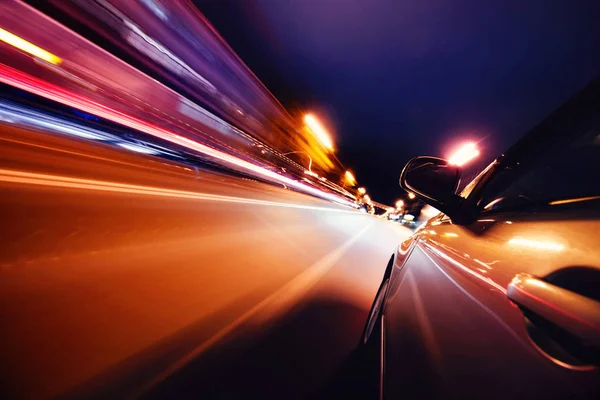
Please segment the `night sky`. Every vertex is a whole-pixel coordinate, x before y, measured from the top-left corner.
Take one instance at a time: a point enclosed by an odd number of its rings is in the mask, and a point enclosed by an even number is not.
[[[479,142],[483,154],[476,168],[492,160],[545,116],[600,73],[600,1],[510,0],[497,1],[463,0],[194,0],[199,8],[253,71],[286,107],[315,111],[333,127],[339,157],[345,165],[355,171],[360,184],[366,186],[374,199],[391,205],[402,193],[397,182],[401,168],[413,155],[447,156],[456,144],[468,138]]]

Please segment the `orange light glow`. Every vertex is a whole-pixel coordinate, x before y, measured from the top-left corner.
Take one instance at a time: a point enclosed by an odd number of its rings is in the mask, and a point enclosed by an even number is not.
[[[29,42],[1,28],[0,29],[0,41],[1,41],[33,56],[52,64],[57,65],[63,62],[61,58]]]
[[[366,194],[366,189],[364,187],[360,187],[359,189],[358,187],[358,193],[362,195]]]
[[[552,205],[558,205],[574,203],[579,202],[595,200],[599,200],[600,196],[591,196],[589,197],[585,197],[568,199],[560,200],[553,201],[548,204]]]
[[[333,150],[334,148],[332,139],[328,133],[322,125],[314,116],[310,114],[306,114],[304,117],[304,121],[307,126],[310,130],[324,147],[328,150]]]
[[[307,205],[238,197],[181,190],[108,181],[97,180],[56,175],[36,173],[6,169],[0,169],[0,182],[6,182],[30,185],[52,187],[75,189],[90,191],[124,193],[160,197],[166,197],[197,200],[247,204],[265,206],[271,206],[287,208],[293,208],[332,212],[351,213],[349,210]]]
[[[10,85],[81,110],[107,119],[123,125],[213,157],[223,162],[266,177],[315,195],[319,197],[324,198],[353,207],[353,204],[339,197],[281,175],[235,156],[213,148],[133,116],[99,103],[67,90],[2,64],[0,64],[0,82]]]
[[[346,171],[345,174],[345,178],[348,182],[351,186],[352,185],[356,184],[356,180],[354,176],[350,171]]]
[[[416,195],[413,193],[408,193],[408,196],[410,200],[415,199]]]
[[[404,205],[404,201],[400,200],[399,199],[396,203],[396,207],[398,208],[402,208]]]
[[[449,158],[449,163],[454,165],[461,166],[466,164],[478,156],[480,153],[475,143],[470,142],[465,144]]]

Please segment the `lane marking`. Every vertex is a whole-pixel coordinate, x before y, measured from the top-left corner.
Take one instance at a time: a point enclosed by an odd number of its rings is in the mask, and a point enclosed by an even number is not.
[[[347,213],[355,213],[355,211],[317,206],[313,206],[247,198],[179,190],[114,182],[45,174],[4,169],[0,169],[0,182],[13,183],[28,185],[106,192],[134,194],[163,197],[234,203],[290,208]]]
[[[373,221],[345,242],[320,259],[284,285],[216,333],[186,355],[168,367],[164,371],[141,386],[131,398],[139,398],[168,377],[187,365],[202,353],[217,343],[227,335],[244,324],[250,322],[254,324],[263,326],[267,322],[281,315],[286,311],[290,309],[317,284],[326,273],[330,271],[348,250],[365,232],[373,226]]]

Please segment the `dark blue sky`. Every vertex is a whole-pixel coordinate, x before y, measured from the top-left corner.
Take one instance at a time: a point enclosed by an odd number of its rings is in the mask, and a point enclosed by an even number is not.
[[[355,171],[360,183],[365,185],[377,200],[390,203],[402,193],[397,184],[399,172],[406,161],[416,155],[446,156],[453,144],[465,139],[478,140],[483,152],[482,161],[490,161],[550,112],[600,73],[600,1],[512,0],[495,1],[477,0],[196,0],[197,5],[253,71],[286,106],[318,111],[334,128],[339,158]]]

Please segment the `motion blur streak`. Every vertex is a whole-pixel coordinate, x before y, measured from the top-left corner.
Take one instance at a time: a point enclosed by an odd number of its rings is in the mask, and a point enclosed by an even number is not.
[[[169,389],[171,382],[181,383],[197,399],[215,393],[224,398],[280,398],[307,398],[327,382],[354,349],[391,251],[411,233],[403,227],[354,211],[356,197],[337,180],[346,171],[331,152],[333,141],[319,124],[320,142],[279,104],[188,1],[48,1],[106,39],[112,54],[30,5],[14,0],[0,4],[0,81],[4,97],[0,102],[0,219],[0,327],[0,389],[2,398],[125,398],[142,395],[172,398],[182,392]],[[306,174],[304,153],[319,173]],[[321,172],[337,175],[336,182],[327,180]],[[296,153],[296,162],[284,155]]]
[[[151,395],[163,385],[192,371],[188,385],[201,399],[207,388],[218,393],[238,390],[252,398],[274,398],[293,387],[294,398],[306,398],[329,378],[354,348],[391,251],[411,233],[404,228],[324,200],[271,185],[200,169],[196,171],[188,165],[122,149],[106,142],[0,125],[0,240],[0,304],[2,388],[7,398],[126,398],[142,392]],[[244,381],[244,385],[231,387],[231,376]],[[265,375],[273,379],[273,385],[264,386]],[[306,372],[297,374],[298,365]],[[173,397],[174,390],[162,398]],[[250,363],[254,368],[239,368]]]
[[[572,199],[556,200],[549,203],[551,205],[558,205],[574,203],[586,201],[588,201],[600,199],[600,196],[592,196],[588,197],[576,198]]]
[[[172,365],[141,388],[135,395],[141,395],[148,391],[154,386],[183,367],[211,346],[243,324],[249,322],[254,325],[265,326],[291,309],[310,289],[314,287],[321,278],[335,266],[335,265],[348,250],[372,225],[368,225],[348,240],[306,269],[300,274],[249,310],[185,356]]]
[[[117,3],[111,8],[119,18],[109,18],[114,24],[113,31],[139,38],[157,59],[153,61],[142,55],[145,64],[152,63],[158,78],[153,78],[21,1],[15,0],[3,3],[3,12],[0,16],[1,27],[62,58],[60,65],[55,65],[0,42],[2,61],[0,68],[0,81],[15,87],[184,147],[230,169],[297,190],[351,206],[354,200],[351,194],[332,182],[303,182],[305,168],[281,154],[301,148],[307,152],[307,143],[297,131],[298,125],[214,32],[208,23],[197,15],[197,11],[187,2],[170,2],[164,12],[174,12],[183,22],[175,29],[160,20],[145,29],[148,15],[128,8],[141,6],[136,2]],[[200,57],[182,42],[180,36],[187,29],[193,30],[184,37],[203,49]],[[172,56],[181,61],[174,70],[156,65],[157,60],[173,60]],[[97,12],[105,16],[107,9],[94,2],[76,2],[84,8],[95,4],[93,14]],[[117,43],[127,53],[141,55],[119,36]],[[155,47],[160,42],[167,46],[168,54]],[[244,100],[245,107],[239,107],[233,99]],[[321,165],[323,160],[312,155],[316,163]],[[130,17],[136,19],[136,24],[126,23]],[[57,2],[58,7],[67,6],[67,2]],[[204,50],[211,54],[208,63]],[[123,8],[127,15],[115,8]],[[206,75],[208,80],[198,78]],[[177,74],[186,71],[182,77]]]
[[[311,131],[327,150],[333,150],[333,143],[329,135],[321,124],[313,115],[307,114],[304,118],[305,122]]]
[[[0,29],[0,40],[23,51],[41,59],[48,62],[56,65],[60,64],[62,60],[58,57],[51,53],[9,32],[1,28]]]
[[[219,160],[242,168],[311,194],[353,207],[353,203],[342,198],[298,182],[294,180],[207,146],[203,144],[176,134],[163,128],[154,125],[147,122],[94,102],[63,89],[22,73],[4,65],[0,65],[0,81],[47,98],[88,112],[137,130],[141,131],[168,141],[213,157]]]
[[[271,206],[306,209],[318,211],[341,212],[353,213],[348,210],[276,202],[217,195],[205,193],[200,193],[134,185],[111,182],[107,182],[92,180],[25,172],[19,171],[0,169],[0,182],[6,182],[31,185],[49,186],[59,188],[64,188],[136,194],[167,197],[178,198],[248,204],[266,206]]]

